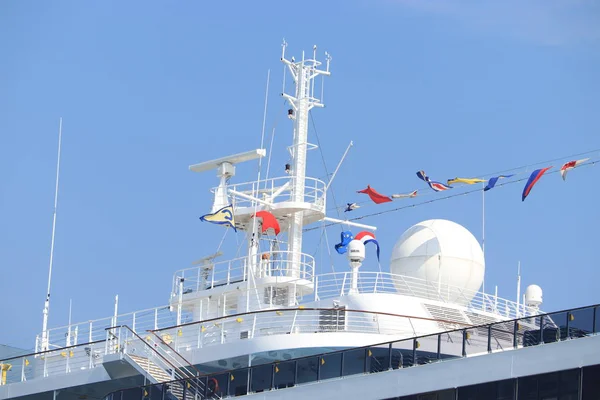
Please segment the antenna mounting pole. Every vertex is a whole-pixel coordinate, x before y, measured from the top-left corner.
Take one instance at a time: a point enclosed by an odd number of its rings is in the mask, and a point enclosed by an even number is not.
[[[306,59],[303,52],[299,62],[292,57],[290,61],[285,58],[285,44],[284,46],[281,61],[287,66],[295,84],[295,91],[293,95],[282,93],[283,97],[288,100],[296,114],[294,121],[294,130],[292,152],[292,200],[300,203],[304,202],[305,188],[308,128],[309,111],[314,107],[323,107],[322,99],[318,99],[315,95],[313,82],[319,75],[330,76],[329,70],[321,70],[317,68],[322,64],[315,59]],[[289,237],[289,249],[291,269],[288,274],[295,277],[299,276],[300,263],[302,247],[303,211],[296,211],[290,220]],[[312,49],[316,53],[316,46]]]
[[[55,231],[58,199],[59,179],[62,131],[62,116],[59,122],[59,129],[58,152],[56,175],[55,191],[52,229],[51,246],[49,266],[49,270],[47,291],[47,295],[45,301],[43,313],[43,325],[42,336],[41,351],[44,351],[48,350],[48,333],[47,329],[49,312],[51,282],[53,262],[53,258],[55,239]]]

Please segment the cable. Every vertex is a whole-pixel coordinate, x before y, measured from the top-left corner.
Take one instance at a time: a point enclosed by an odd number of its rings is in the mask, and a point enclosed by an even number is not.
[[[325,158],[322,150],[318,133],[312,114],[312,112],[309,112],[310,117],[317,141],[317,143],[321,156],[324,167],[326,174],[327,177],[329,177],[329,174],[325,160]],[[331,193],[334,204],[338,217],[342,218],[340,217],[339,207],[337,205],[337,201],[336,201],[334,192],[332,191]]]
[[[433,199],[423,202],[404,206],[365,215],[349,219],[347,221],[355,221],[370,217],[377,216],[409,208],[421,206],[427,204],[460,196],[463,196],[481,191],[482,189],[478,188],[467,191],[446,196]],[[494,188],[500,187],[524,181],[528,179],[528,177],[520,178],[520,179],[497,183]],[[335,225],[338,223],[330,223],[320,227],[308,228],[303,231],[306,232]],[[595,160],[584,163],[577,166],[578,168],[580,167],[594,165],[600,161],[600,160]],[[547,175],[558,173],[561,170],[554,170],[556,171],[546,172]],[[580,153],[584,155],[588,153]]]
[[[567,159],[571,159],[578,156],[591,154],[598,152],[600,153],[600,149],[592,150],[580,153],[573,154],[540,162],[504,170],[491,173],[475,175],[473,176],[478,177],[496,176],[502,173],[514,171],[521,169],[526,168],[526,170],[521,172],[515,173],[514,175],[519,175],[526,174],[529,172],[527,169],[529,167],[542,164],[547,164],[553,162]],[[368,200],[360,202],[356,202],[356,204],[362,207],[365,205],[375,205]],[[436,195],[436,192],[431,191],[424,194],[419,195],[419,197]],[[339,209],[345,208],[342,206],[337,208],[339,216]]]

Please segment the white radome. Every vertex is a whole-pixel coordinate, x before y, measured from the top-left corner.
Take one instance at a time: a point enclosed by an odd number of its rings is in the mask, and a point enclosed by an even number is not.
[[[399,275],[417,278],[427,282],[426,289],[427,297],[437,299],[441,296],[446,300],[461,304],[469,303],[482,285],[485,271],[485,262],[483,252],[476,238],[466,228],[452,221],[440,219],[434,219],[421,222],[411,227],[404,232],[393,248],[390,266],[391,273]],[[401,280],[396,286],[400,291]]]
[[[539,307],[543,302],[543,292],[540,286],[534,284],[527,286],[525,293],[525,304],[530,307]]]

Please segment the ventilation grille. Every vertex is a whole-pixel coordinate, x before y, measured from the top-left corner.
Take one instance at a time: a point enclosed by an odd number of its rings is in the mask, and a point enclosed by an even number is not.
[[[269,304],[283,306],[287,306],[289,301],[289,292],[288,287],[266,287],[264,294],[264,303]]]
[[[336,331],[345,330],[346,314],[345,307],[341,307],[337,309],[325,310],[321,310],[319,313],[319,331],[324,332]]]
[[[438,326],[441,328],[448,330],[456,329],[462,327],[466,325],[470,325],[470,323],[465,316],[460,310],[455,309],[436,305],[432,304],[423,304],[433,319],[437,320]]]

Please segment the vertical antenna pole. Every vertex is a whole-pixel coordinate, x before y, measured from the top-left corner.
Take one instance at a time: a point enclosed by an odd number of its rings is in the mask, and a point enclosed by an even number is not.
[[[486,191],[482,190],[482,251],[484,258],[484,266],[485,264],[485,192]],[[482,283],[482,291],[485,295],[485,270],[484,273]],[[482,186],[484,187],[485,182],[482,182]]]
[[[59,121],[59,130],[58,151],[56,175],[55,192],[54,202],[53,219],[51,243],[51,248],[49,266],[47,293],[44,306],[43,315],[43,319],[42,342],[41,351],[45,351],[48,350],[48,333],[47,329],[50,303],[50,295],[54,248],[55,240],[55,231],[58,199],[59,179],[62,131],[62,116]]]
[[[72,312],[72,299],[70,299],[69,302],[69,307],[68,324],[67,343],[66,345],[69,346],[71,345],[71,324],[72,318],[71,320]]]
[[[521,283],[521,274],[520,276],[521,269],[521,265],[519,260],[518,264],[518,268],[517,285],[517,301],[516,299],[517,307],[517,313],[516,317],[519,318],[520,297]]]

